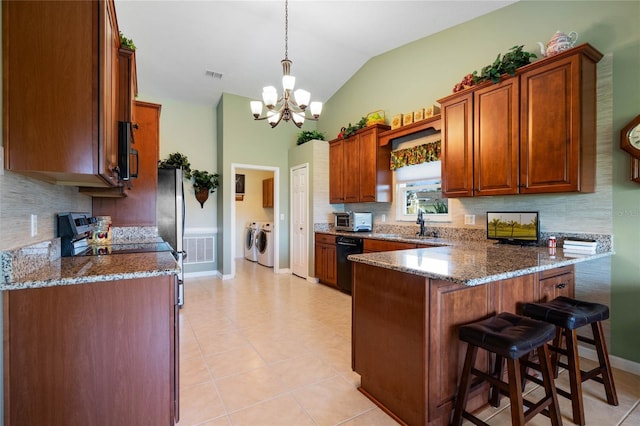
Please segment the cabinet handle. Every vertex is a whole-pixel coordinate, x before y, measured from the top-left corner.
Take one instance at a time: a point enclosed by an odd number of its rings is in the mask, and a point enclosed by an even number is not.
[[[565,283],[559,283],[556,287],[559,289],[561,289],[565,288],[567,284]]]

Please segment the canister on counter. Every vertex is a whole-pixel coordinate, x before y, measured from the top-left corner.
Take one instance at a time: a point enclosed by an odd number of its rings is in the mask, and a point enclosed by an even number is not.
[[[556,248],[556,237],[554,236],[550,236],[548,240],[548,247],[551,248]]]
[[[111,216],[97,216],[92,236],[88,242],[95,245],[106,245],[111,243],[111,227],[112,223]]]

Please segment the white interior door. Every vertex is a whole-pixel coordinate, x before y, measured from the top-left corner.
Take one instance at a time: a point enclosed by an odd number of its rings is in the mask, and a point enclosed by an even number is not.
[[[308,276],[308,241],[309,236],[308,213],[308,169],[307,165],[302,165],[291,169],[291,202],[292,210],[291,214],[292,232],[291,252],[292,272],[296,275],[305,278]]]

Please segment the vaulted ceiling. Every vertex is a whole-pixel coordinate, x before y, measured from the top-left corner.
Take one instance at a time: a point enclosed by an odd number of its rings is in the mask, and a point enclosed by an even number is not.
[[[256,1],[181,0],[177,1],[155,0],[115,0],[119,29],[135,42],[139,92],[145,95],[215,105],[223,92],[259,99],[264,86],[275,85],[280,92],[282,71],[280,63],[285,53],[285,2],[268,0]],[[370,59],[382,53],[509,5],[518,0],[424,1],[352,1],[330,0],[321,1],[289,0],[288,56],[293,62],[291,74],[297,77],[296,88],[303,88],[311,92],[312,100],[326,101],[361,67]]]

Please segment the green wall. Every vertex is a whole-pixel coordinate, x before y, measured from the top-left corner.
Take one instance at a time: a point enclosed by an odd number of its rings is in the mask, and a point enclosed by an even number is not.
[[[536,41],[548,41],[556,30],[579,32],[578,44],[588,42],[605,54],[613,54],[613,145],[610,152],[613,162],[613,214],[610,220],[614,235],[615,256],[611,260],[611,353],[625,359],[640,362],[640,341],[635,330],[640,322],[640,228],[638,221],[640,214],[640,186],[629,181],[629,156],[618,148],[619,131],[627,122],[640,113],[640,85],[638,81],[640,66],[640,27],[637,23],[640,12],[640,1],[556,1],[521,1],[469,22],[409,44],[371,59],[326,103],[318,129],[326,134],[329,139],[335,138],[341,126],[357,121],[368,112],[378,109],[385,109],[388,121],[394,115],[436,103],[438,99],[450,94],[454,85],[466,74],[480,69],[494,60],[498,53],[504,53],[515,45],[524,45],[525,50],[540,54]],[[536,198],[529,198],[529,203],[535,203]]]
[[[222,184],[218,196],[218,218],[218,240],[219,244],[218,257],[219,271],[224,275],[230,274],[233,257],[231,250],[231,237],[228,230],[231,229],[231,206],[235,199],[233,180],[231,176],[232,164],[247,164],[279,168],[279,214],[284,216],[284,220],[274,216],[274,226],[279,237],[279,268],[289,268],[289,229],[290,225],[289,210],[289,173],[288,150],[296,144],[297,134],[302,130],[314,130],[315,122],[305,123],[301,130],[291,123],[282,122],[273,129],[264,121],[253,121],[249,107],[250,98],[224,93],[218,105],[218,169],[222,176]]]

